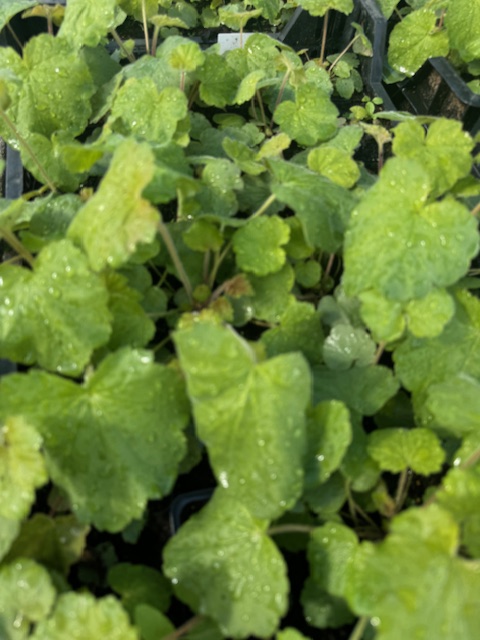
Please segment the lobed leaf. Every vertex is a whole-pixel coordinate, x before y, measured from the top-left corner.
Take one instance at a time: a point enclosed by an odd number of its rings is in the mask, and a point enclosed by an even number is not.
[[[218,489],[211,500],[201,512],[191,517],[167,544],[164,550],[164,572],[172,581],[176,595],[196,612],[213,618],[226,636],[234,638],[246,638],[250,635],[267,637],[274,633],[287,607],[288,582],[283,557],[266,533],[267,522],[253,517],[246,507],[232,498],[228,493]]]

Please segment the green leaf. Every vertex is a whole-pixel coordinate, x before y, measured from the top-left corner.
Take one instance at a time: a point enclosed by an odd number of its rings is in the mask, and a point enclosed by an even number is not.
[[[245,341],[229,328],[205,322],[199,322],[176,332],[174,339],[182,368],[186,377],[188,394],[192,402],[198,433],[207,448],[211,465],[219,482],[229,495],[245,504],[256,517],[272,519],[280,515],[295,502],[301,492],[303,459],[305,443],[305,411],[310,395],[310,379],[307,365],[300,354],[286,354],[258,364],[254,353]]]
[[[466,291],[461,291],[456,294],[456,311],[455,315],[439,336],[432,338],[419,338],[409,337],[396,349],[393,356],[397,375],[406,389],[417,394],[432,384],[453,378],[458,374],[480,378],[480,300]]]
[[[83,45],[93,47],[99,44],[106,35],[113,29],[121,24],[126,16],[117,6],[118,4],[117,0],[69,0],[66,6],[64,18],[59,33],[59,35],[79,48]]]
[[[31,636],[32,640],[65,640],[65,638],[75,638],[75,640],[103,640],[107,638],[111,640],[138,640],[137,632],[129,622],[127,614],[114,597],[109,596],[96,600],[90,593],[66,593],[59,596],[52,615],[49,619],[41,622]]]
[[[133,135],[136,139],[149,141],[164,145],[172,141],[176,131],[178,123],[187,116],[187,99],[184,93],[177,87],[165,87],[159,91],[153,79],[149,77],[137,78],[133,77],[128,79],[118,91],[113,104],[108,122],[112,129],[121,133],[126,136]]]
[[[201,66],[205,60],[205,55],[202,51],[199,44],[189,40],[188,42],[180,43],[173,49],[168,57],[169,64],[175,69],[187,72],[192,71]]]
[[[480,36],[477,26],[480,22],[480,0],[457,0],[454,2],[450,2],[446,14],[445,21],[451,48],[457,50],[464,61],[470,62],[480,58]]]
[[[294,284],[294,271],[287,262],[281,270],[273,274],[261,277],[250,275],[248,279],[254,291],[254,296],[242,298],[250,316],[271,323],[279,323],[287,307],[295,300],[290,292]]]
[[[250,175],[258,175],[266,170],[265,166],[256,160],[257,152],[241,141],[225,137],[222,142],[223,148],[227,154],[238,166],[241,170]]]
[[[310,510],[325,520],[335,518],[337,513],[340,511],[347,499],[347,481],[339,470],[329,477],[329,479],[321,485],[321,489],[317,486],[313,487],[306,487],[303,497]]]
[[[19,521],[26,517],[35,499],[36,489],[47,483],[48,477],[46,470],[44,458],[40,450],[42,443],[41,438],[35,429],[19,417],[5,418],[0,428],[0,515],[5,518]]]
[[[78,375],[88,362],[94,349],[107,342],[110,332],[110,315],[107,308],[107,293],[99,277],[90,271],[84,255],[67,240],[50,243],[41,251],[36,260],[33,271],[21,267],[6,265],[0,266],[0,334],[2,339],[0,354],[5,357],[28,364],[37,362],[43,367],[68,375]]]
[[[154,363],[149,352],[122,349],[106,357],[95,372],[81,385],[40,371],[32,371],[27,375],[18,374],[4,377],[0,409],[2,415],[20,413],[35,426],[43,437],[47,468],[53,481],[66,492],[80,522],[92,522],[99,530],[120,531],[132,520],[141,516],[148,499],[161,497],[169,491],[176,477],[178,465],[185,453],[185,440],[181,431],[186,425],[189,413],[182,382],[175,371]]]
[[[352,622],[354,617],[343,598],[331,595],[318,585],[314,580],[309,577],[305,583],[301,595],[301,602],[307,623],[315,627],[331,629],[341,627]]]
[[[152,606],[144,604],[136,605],[134,613],[134,622],[137,629],[139,630],[142,640],[157,640],[175,631],[175,627],[165,615]]]
[[[74,516],[70,515],[52,517],[41,513],[36,513],[32,518],[23,523],[21,529],[8,554],[5,561],[10,562],[18,558],[31,558],[46,567],[67,576],[71,565],[78,562],[86,546],[86,538],[89,532],[89,528],[79,523]]]
[[[295,263],[295,278],[297,283],[304,288],[312,288],[319,284],[322,276],[322,269],[320,263],[316,260],[312,259],[304,262]]]
[[[309,245],[333,253],[339,249],[343,241],[343,237],[355,200],[348,190],[333,183],[328,179],[304,168],[291,163],[272,159],[270,163],[274,179],[271,189],[273,194],[282,202],[291,207],[302,224],[306,240]]]
[[[372,365],[365,367],[356,367],[346,370],[332,370],[320,364],[312,368],[314,383],[313,381],[314,399],[315,403],[325,400],[338,400],[345,403],[348,407],[364,415],[373,415],[378,412],[385,403],[397,392],[399,385],[388,368],[380,365]]]
[[[109,309],[112,316],[112,333],[107,347],[112,351],[123,346],[129,346],[137,348],[145,346],[153,337],[155,333],[155,324],[148,316],[141,305],[142,297],[140,293],[128,286],[126,278],[120,274],[113,271],[107,271],[104,275],[105,286],[109,294]]]
[[[313,16],[323,16],[330,10],[338,11],[348,15],[353,11],[353,0],[302,0],[298,3],[301,6]]]
[[[200,97],[206,104],[220,108],[224,107],[228,104],[233,104],[235,100],[241,78],[237,74],[228,64],[224,57],[216,53],[211,53],[207,55],[204,65],[197,72],[197,76],[200,81],[199,93]]]
[[[398,473],[408,468],[412,469],[416,474],[427,475],[440,471],[445,459],[445,453],[437,436],[431,430],[423,428],[406,429],[400,428],[391,428],[374,431],[369,436],[368,453],[378,464],[381,469],[394,473]]]
[[[202,218],[193,222],[184,233],[182,237],[186,245],[191,249],[195,251],[206,252],[210,250],[217,251],[220,249],[223,243],[223,238],[222,234],[216,225]]]
[[[390,36],[388,52],[388,61],[393,68],[411,77],[424,63],[429,57],[443,57],[449,54],[449,37],[446,29],[440,30],[436,27],[437,17],[435,10],[430,8],[424,8],[411,13],[395,26]]]
[[[279,325],[265,331],[260,338],[261,342],[265,344],[268,356],[272,357],[277,355],[294,351],[300,351],[310,363],[314,364],[322,361],[322,346],[324,338],[320,317],[313,305],[303,302],[295,301],[288,305],[280,319]]]
[[[348,324],[338,323],[333,326],[323,345],[323,358],[326,365],[330,368],[336,370],[345,370],[356,364],[357,366],[364,367],[374,363],[375,359],[376,345],[367,332],[361,328],[355,328]]]
[[[295,629],[291,628],[286,628],[279,632],[276,637],[276,640],[308,640],[308,638]]]
[[[307,453],[305,472],[305,485],[307,489],[313,488],[327,481],[335,470],[339,468],[342,460],[352,440],[352,430],[349,412],[346,406],[341,402],[333,400],[320,403],[308,413],[307,428]]]
[[[355,555],[347,577],[347,598],[352,610],[358,615],[375,619],[376,637],[380,640],[399,640],[406,637],[419,637],[449,640],[454,637],[470,640],[476,639],[480,619],[476,602],[476,594],[480,586],[478,563],[465,560],[454,556],[458,540],[458,527],[448,513],[435,504],[423,509],[411,509],[399,515],[392,521],[390,533],[384,541],[377,544],[363,542]]]
[[[307,554],[310,568],[310,576],[319,586],[332,595],[342,597],[344,594],[346,573],[353,560],[355,552],[358,546],[358,540],[354,531],[347,526],[334,522],[328,522],[322,526],[315,528],[310,537]]]
[[[69,41],[46,34],[41,34],[29,40],[23,50],[23,64],[27,75],[22,86],[18,107],[17,123],[21,131],[41,134],[49,138],[53,132],[60,130],[67,132],[73,137],[78,135],[84,131],[91,113],[90,99],[96,91],[88,66]]]
[[[445,431],[450,435],[461,437],[471,432],[478,432],[480,428],[480,382],[461,373],[455,377],[449,378],[443,381],[429,386],[426,392],[425,407],[435,419],[436,426],[440,427],[441,431]]]
[[[351,157],[349,153],[341,149],[329,145],[325,145],[311,150],[308,155],[307,162],[309,168],[314,171],[330,179],[332,182],[348,189],[354,186],[360,176],[360,170],[357,164]]]
[[[267,637],[273,634],[286,610],[288,586],[285,563],[281,554],[266,533],[267,522],[254,518],[244,505],[231,499],[228,493],[218,490],[200,513],[191,517],[167,544],[164,550],[164,572],[172,581],[176,594],[196,612],[213,618],[227,637],[244,638],[250,635]]]
[[[4,558],[11,547],[12,544],[16,538],[20,530],[20,521],[2,517],[0,514],[0,560]],[[0,618],[0,631],[1,629],[1,620]]]
[[[443,118],[435,121],[430,125],[427,134],[419,122],[412,120],[398,124],[394,131],[393,150],[397,157],[417,159],[428,173],[434,197],[441,195],[453,187],[459,179],[468,176],[471,170],[473,142],[469,134],[462,130],[462,123],[454,120],[448,120]]]
[[[129,613],[132,617],[138,605],[144,604],[148,605],[160,611],[164,612],[168,609],[170,602],[170,584],[159,571],[145,565],[137,565],[129,563],[118,563],[111,568],[108,573],[107,581],[112,590],[121,596],[123,606]]]
[[[399,0],[378,0],[378,3],[381,10],[383,14],[387,19],[390,18],[395,9],[399,2]]]
[[[332,102],[328,94],[318,89],[314,84],[304,83],[297,88],[295,101],[287,100],[280,103],[274,112],[273,119],[280,126],[281,131],[304,146],[311,146],[333,137],[337,129],[338,110]]]
[[[364,492],[372,489],[377,485],[381,472],[378,465],[368,452],[368,437],[361,425],[359,418],[354,421],[352,419],[352,441],[347,451],[342,460],[340,469],[342,474],[348,483],[349,491],[353,491]]]
[[[153,154],[147,144],[140,144],[131,139],[127,139],[119,145],[115,151],[109,168],[96,193],[77,214],[68,231],[68,236],[82,244],[86,251],[93,269],[99,271],[108,266],[117,267],[125,263],[134,252],[139,244],[151,242],[155,237],[158,220],[158,213],[142,196],[142,192],[153,176],[154,166]]]
[[[29,638],[30,624],[38,622],[45,618],[49,613],[54,603],[55,597],[55,591],[47,570],[29,559],[23,559],[0,567],[0,631],[2,639],[9,640],[22,640]]]
[[[429,191],[428,176],[420,163],[412,159],[393,158],[387,162],[377,183],[368,191],[352,215],[350,228],[345,237],[343,286],[348,295],[355,295],[367,290],[376,290],[390,300],[405,301],[426,296],[433,288],[450,286],[467,272],[471,260],[478,250],[479,239],[476,222],[466,207],[447,195],[442,201],[426,204]]]
[[[242,227],[235,232],[232,239],[237,265],[241,270],[253,273],[257,276],[263,276],[279,271],[285,263],[286,259],[285,250],[281,247],[287,243],[290,235],[290,227],[278,216],[252,218]]]
[[[478,465],[468,468],[452,468],[444,478],[440,489],[436,494],[436,500],[438,504],[448,510],[461,526],[462,536],[462,541],[466,546],[469,553],[478,558],[480,554],[480,508],[480,469]]]
[[[18,13],[25,10],[37,5],[37,0],[10,0],[7,3],[3,3],[3,6],[0,6],[0,32],[4,28],[11,18]]]

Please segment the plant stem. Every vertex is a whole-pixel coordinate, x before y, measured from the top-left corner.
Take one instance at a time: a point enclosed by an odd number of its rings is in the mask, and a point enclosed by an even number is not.
[[[480,215],[480,202],[472,209],[471,214],[473,216],[477,216],[479,213]]]
[[[249,220],[256,218],[263,214],[276,199],[276,196],[272,193],[262,204],[249,218]]]
[[[313,525],[309,525],[295,524],[287,524],[275,526],[270,528],[267,532],[270,536],[272,536],[287,533],[302,533],[309,534],[316,529]]]
[[[32,255],[26,248],[18,239],[13,232],[7,229],[0,229],[0,236],[9,244],[11,248],[15,250],[18,255],[33,269],[34,263],[34,259]]]
[[[49,35],[53,35],[53,25],[51,11],[47,9],[47,17],[46,15],[47,23],[47,31]]]
[[[281,84],[275,103],[273,109],[273,113],[274,113],[277,107],[281,101],[283,96],[286,85],[291,74],[291,69],[287,69]],[[270,129],[273,125],[273,114],[270,123]]]
[[[130,53],[126,48],[123,42],[118,33],[114,28],[110,32],[114,40],[119,47],[123,52],[124,54],[131,63],[135,62],[136,59],[133,53]]]
[[[213,288],[218,271],[218,270],[226,256],[230,250],[232,246],[232,242],[229,242],[221,253],[217,251],[215,254],[215,259],[212,271],[210,274],[209,283],[210,288]]]
[[[211,251],[207,250],[204,255],[203,266],[202,275],[203,273],[203,281],[208,284],[208,277],[210,261]]]
[[[348,640],[361,640],[365,631],[367,625],[370,619],[365,616],[358,619],[356,624]]]
[[[21,52],[22,50],[23,52],[23,46],[17,35],[9,23],[7,23],[6,27],[12,36],[14,40],[18,46]]]
[[[158,224],[158,230],[163,240],[175,267],[179,278],[185,289],[189,302],[193,304],[193,300],[192,287],[190,281],[178,254],[177,250],[169,232],[168,229],[161,219]]]
[[[14,123],[4,111],[0,109],[0,116],[13,133],[20,144],[30,156],[36,165],[46,183],[52,192],[57,192],[56,188],[53,182],[50,178],[31,147],[24,137],[20,133]]]
[[[335,259],[335,253],[331,253],[328,260],[323,277],[325,279],[329,276]]]
[[[148,28],[147,18],[146,11],[146,5],[145,0],[141,0],[142,13],[143,25],[145,40],[146,51],[148,52],[150,50],[150,46]]]
[[[155,26],[154,28],[151,47],[151,54],[154,58],[156,54],[156,52],[159,32],[160,30],[160,26]]]
[[[329,69],[329,73],[330,75],[332,71],[337,64],[353,45],[360,37],[360,34],[357,34],[337,57],[332,64]]]
[[[378,345],[374,358],[374,364],[378,364],[382,356],[386,346],[386,343],[382,341]]]
[[[329,11],[327,10],[324,17],[323,29],[322,34],[322,38],[320,56],[320,65],[323,66],[325,53],[328,25],[329,15]]]
[[[405,499],[406,495],[406,491],[408,483],[409,477],[409,472],[408,468],[402,471],[400,475],[397,487],[396,494],[394,499],[396,511],[399,511]]]
[[[173,632],[165,636],[160,640],[176,640],[190,631],[198,625],[198,624],[204,620],[204,616],[196,615],[189,620]]]
[[[480,449],[476,451],[465,460],[460,466],[460,468],[465,469],[472,466],[477,463],[480,459]]]
[[[264,108],[263,101],[260,91],[257,90],[256,93],[257,100],[260,108],[260,111],[263,124],[265,129],[268,129],[268,125],[266,117]]]
[[[185,70],[182,70],[180,76],[180,85],[179,87],[180,89],[184,94],[185,90],[185,84],[186,74]]]

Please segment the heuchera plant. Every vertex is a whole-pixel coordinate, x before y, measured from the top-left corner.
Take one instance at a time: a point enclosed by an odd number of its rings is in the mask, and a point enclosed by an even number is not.
[[[10,640],[116,640],[256,638],[299,640],[329,627],[352,640],[422,638],[476,640],[480,626],[480,306],[477,275],[479,183],[472,175],[474,141],[456,120],[407,117],[392,130],[347,118],[332,100],[336,62],[304,57],[266,34],[251,35],[243,47],[223,53],[173,32],[191,5],[135,0],[69,0],[65,11],[16,0],[0,9],[1,26],[25,8],[48,17],[48,31],[31,38],[20,51],[0,47],[0,135],[16,150],[36,183],[20,199],[0,201],[0,230],[5,249],[0,271],[0,356],[19,366],[0,380],[0,637]],[[118,562],[110,553],[100,583],[88,581],[88,558],[101,531],[136,547],[152,501],[171,496],[178,478],[202,487],[207,461],[217,482],[210,500],[165,543],[154,542],[149,563]],[[141,56],[124,44],[118,30],[128,15],[145,23],[155,47]],[[373,136],[381,152],[378,172],[367,171],[356,150]],[[315,15],[353,9],[351,1],[310,0],[304,4]],[[295,553],[309,563],[302,585],[291,587],[286,559]],[[272,1],[252,3],[267,18],[280,8]],[[194,616],[179,622],[172,612],[180,600]],[[307,623],[295,630],[287,614],[302,611]],[[109,33],[119,48],[112,53]]]

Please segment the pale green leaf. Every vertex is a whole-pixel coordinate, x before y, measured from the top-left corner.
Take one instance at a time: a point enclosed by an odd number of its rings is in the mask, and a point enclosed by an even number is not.
[[[476,379],[461,374],[429,386],[426,393],[425,404],[426,409],[434,416],[436,425],[449,434],[460,437],[472,432],[480,432],[480,382]]]
[[[332,400],[321,402],[308,413],[307,428],[307,454],[305,470],[305,485],[307,489],[317,487],[328,480],[334,471],[338,469],[345,454],[352,440],[352,430],[348,408],[341,402]]]
[[[425,8],[410,13],[394,27],[389,40],[388,59],[393,68],[411,77],[424,63],[428,58],[446,56],[449,51],[449,40],[447,30],[436,28],[437,18],[435,10],[430,8]]]
[[[97,600],[89,593],[71,593],[63,593],[58,599],[52,616],[39,624],[31,637],[32,640],[64,640],[68,638],[76,640],[127,640],[138,640],[138,635],[134,627],[130,624],[127,613],[113,596],[107,596]]]
[[[378,0],[378,3],[381,10],[383,14],[387,19],[390,18],[395,9],[399,3],[399,0]]]
[[[17,536],[20,530],[20,522],[15,519],[5,518],[0,515],[0,560],[2,560],[6,555]],[[0,630],[2,628],[0,620]]]
[[[274,121],[280,126],[281,131],[304,146],[311,146],[333,137],[337,129],[338,110],[331,100],[328,94],[318,89],[314,84],[304,83],[297,88],[295,101],[287,100],[280,103],[273,114]]]
[[[27,516],[35,498],[36,489],[45,484],[48,479],[44,458],[40,450],[42,443],[41,437],[33,427],[20,417],[8,417],[2,421],[0,428],[0,516],[7,519],[20,521]]]
[[[205,252],[210,250],[217,251],[220,249],[223,243],[223,236],[219,229],[215,224],[211,223],[204,219],[200,218],[192,223],[183,234],[183,239],[186,245],[191,249],[195,251]]]
[[[432,338],[420,338],[410,337],[396,349],[393,356],[397,375],[406,389],[416,393],[426,389],[429,385],[453,378],[458,374],[480,378],[480,300],[465,290],[456,294],[456,311],[455,315],[439,336]]]
[[[266,75],[266,71],[263,69],[256,69],[248,74],[241,80],[235,98],[234,102],[239,105],[251,100],[255,95],[258,88],[258,84]]]
[[[427,134],[419,122],[412,120],[398,124],[394,131],[393,150],[397,157],[417,159],[428,173],[432,189],[433,195],[438,196],[452,188],[459,179],[469,175],[472,165],[472,157],[473,141],[467,132],[463,131],[461,122],[443,118],[435,121],[429,126]]]
[[[361,292],[358,297],[361,302],[361,317],[371,332],[374,339],[379,342],[391,343],[402,337],[406,327],[406,321],[402,303],[389,299],[374,289]]]
[[[324,338],[320,316],[311,304],[296,301],[288,305],[280,319],[279,325],[271,328],[262,333],[260,340],[266,345],[267,353],[270,357],[294,351],[300,351],[311,364],[322,362],[322,346]]]
[[[199,322],[176,332],[174,339],[185,376],[199,436],[206,446],[211,464],[219,482],[229,495],[245,504],[256,517],[272,519],[282,514],[300,495],[302,484],[303,458],[306,438],[304,413],[310,397],[310,378],[307,365],[300,354],[281,355],[266,361],[257,363],[254,353],[246,342],[231,329],[206,322]]]
[[[139,630],[142,640],[157,640],[171,633],[175,632],[175,627],[166,616],[157,609],[152,606],[145,604],[138,604],[135,608],[133,616],[133,620],[137,629]]]
[[[160,611],[164,612],[168,609],[170,602],[170,584],[160,572],[148,566],[144,565],[127,563],[116,563],[109,571],[107,579],[109,585],[113,591],[121,596],[122,604],[132,617],[138,605],[145,604],[149,605]]]
[[[348,15],[353,11],[353,0],[302,0],[298,3],[301,6],[313,16],[323,16],[330,10],[338,11]]]
[[[166,87],[159,91],[153,79],[148,77],[129,78],[117,93],[111,110],[111,114],[108,122],[114,131],[118,131],[124,135],[133,135],[136,139],[149,141],[164,145],[172,141],[179,122],[187,116],[187,100],[185,94],[177,87]],[[132,162],[130,157],[130,166]]]
[[[246,144],[239,140],[235,140],[226,136],[222,142],[223,148],[227,154],[238,166],[244,172],[251,175],[258,175],[266,170],[266,167],[261,163],[256,160],[257,153]]]
[[[47,34],[41,34],[29,40],[24,48],[23,63],[26,75],[22,88],[18,106],[17,123],[22,131],[41,134],[49,138],[53,132],[61,130],[75,136],[83,132],[88,122],[91,111],[90,99],[96,91],[91,74],[85,61],[77,52],[69,40],[53,37]]]
[[[464,61],[469,62],[480,58],[480,32],[478,26],[480,23],[480,0],[455,0],[449,3],[445,19],[445,25],[447,29],[451,48],[457,50]]]
[[[267,637],[274,633],[287,607],[288,582],[283,557],[266,533],[268,523],[254,518],[244,505],[231,499],[227,492],[218,489],[213,498],[201,512],[191,517],[167,544],[164,551],[164,572],[172,580],[176,594],[196,612],[213,618],[227,637],[244,638],[251,634],[262,637]]]
[[[461,525],[462,539],[468,550],[474,557],[478,558],[480,554],[480,470],[478,465],[468,468],[452,468],[444,478],[440,489],[436,495],[436,501],[453,515],[457,523]]]
[[[188,41],[177,45],[170,53],[167,57],[169,64],[174,68],[185,72],[194,71],[196,68],[201,66],[205,60],[205,55],[202,51],[199,44],[193,41]]]
[[[441,334],[444,328],[454,315],[455,311],[455,304],[453,299],[445,290],[439,289],[434,289],[423,298],[410,301],[406,307],[407,325],[410,332],[417,337],[434,337]]]
[[[352,609],[357,615],[375,618],[376,637],[380,640],[401,640],[407,637],[418,637],[447,640],[457,637],[463,640],[473,640],[477,638],[480,619],[476,595],[480,587],[480,576],[477,563],[454,556],[458,540],[458,527],[448,513],[435,505],[422,509],[411,509],[397,516],[392,522],[390,532],[385,540],[376,544],[364,541],[356,553],[347,577],[347,598]]]
[[[338,148],[329,145],[325,145],[311,150],[308,155],[307,162],[309,168],[318,173],[325,176],[335,183],[348,189],[354,186],[360,176],[360,170],[356,162],[351,158],[350,153]]]
[[[445,453],[437,436],[431,430],[423,428],[408,429],[398,428],[376,430],[369,435],[368,452],[377,463],[381,469],[394,473],[398,473],[409,468],[418,474],[427,475],[440,471],[445,458]]]
[[[43,367],[69,375],[78,375],[88,362],[94,349],[107,342],[110,334],[110,316],[107,306],[107,292],[99,277],[90,271],[85,256],[66,239],[47,245],[37,257],[33,271],[18,266],[4,265],[0,266],[0,333],[2,340],[0,350],[0,355],[28,364],[37,362]]]
[[[185,440],[181,431],[186,425],[189,412],[182,382],[175,370],[154,363],[149,352],[122,349],[106,357],[82,385],[39,371],[3,377],[0,405],[1,415],[20,413],[35,425],[43,438],[47,468],[53,481],[67,493],[74,511],[81,522],[92,522],[97,528],[120,532],[132,519],[141,517],[148,499],[159,498],[170,490],[177,474],[178,465],[185,453]]]
[[[151,180],[154,170],[154,159],[150,148],[145,144],[140,144],[131,139],[127,139],[119,145],[115,151],[109,168],[94,196],[89,200],[79,212],[69,228],[68,236],[82,244],[86,251],[93,269],[98,271],[108,266],[117,267],[125,263],[134,252],[139,244],[151,242],[157,233],[158,213],[142,196],[143,189]]]
[[[286,254],[283,246],[288,242],[290,234],[290,228],[282,219],[277,216],[260,217],[247,221],[246,225],[237,230],[234,234],[232,240],[237,265],[240,270],[253,273],[257,276],[263,276],[279,271],[286,262]]]
[[[476,222],[466,207],[449,196],[440,201],[426,204],[430,189],[428,175],[419,162],[413,159],[393,158],[387,162],[378,181],[367,193],[352,215],[350,228],[345,238],[343,287],[348,295],[354,295],[370,289],[376,290],[390,300],[403,301],[425,297],[434,287],[445,287],[454,283],[467,272],[471,260],[478,250],[479,240]]]
[[[13,16],[20,12],[30,8],[37,5],[37,0],[9,0],[8,2],[2,3],[2,6],[0,6],[0,32]]]
[[[124,12],[118,10],[118,4],[117,0],[69,0],[66,4],[65,15],[59,33],[64,39],[70,41],[78,48],[84,45],[92,47],[98,45],[109,32],[123,22],[126,16]]]
[[[5,640],[23,640],[31,637],[29,633],[31,623],[36,623],[47,617],[55,601],[55,591],[47,570],[30,559],[22,559],[0,567],[0,637]]]

